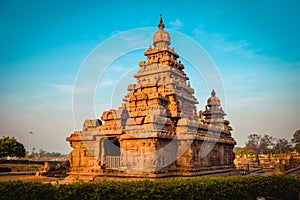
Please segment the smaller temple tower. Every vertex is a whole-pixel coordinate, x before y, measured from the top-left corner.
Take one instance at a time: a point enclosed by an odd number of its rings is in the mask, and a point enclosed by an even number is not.
[[[212,96],[208,98],[207,103],[207,104],[204,111],[199,113],[201,119],[201,115],[203,115],[202,125],[208,129],[212,131],[212,130],[216,130],[219,131],[225,136],[231,137],[231,133],[232,129],[230,125],[229,127],[230,122],[229,121],[224,119],[224,116],[226,116],[226,114],[223,110],[221,106],[220,100],[216,95],[215,91],[213,90],[212,89],[211,95]]]

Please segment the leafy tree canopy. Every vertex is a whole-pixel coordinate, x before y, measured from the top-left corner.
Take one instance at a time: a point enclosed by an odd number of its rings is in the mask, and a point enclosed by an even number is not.
[[[14,156],[19,157],[24,157],[25,155],[25,149],[23,144],[19,142],[13,137],[4,137],[0,139],[0,157]]]
[[[293,136],[292,142],[296,143],[300,143],[300,129],[296,131]]]
[[[234,146],[233,151],[235,154],[236,155],[253,155],[256,153],[252,150],[247,149],[249,148],[243,147],[235,147]]]
[[[282,139],[278,139],[276,145],[275,143],[274,149],[275,153],[289,153],[293,151],[293,147],[291,142],[290,142],[284,138],[280,138]]]
[[[300,152],[300,129],[296,131],[293,136],[292,142],[295,143],[295,149],[299,154]]]
[[[254,153],[268,153],[271,148],[273,148],[275,139],[271,136],[266,134],[263,136],[256,134],[251,134],[246,138],[248,139],[246,143],[246,147],[248,150],[252,150],[256,152]]]

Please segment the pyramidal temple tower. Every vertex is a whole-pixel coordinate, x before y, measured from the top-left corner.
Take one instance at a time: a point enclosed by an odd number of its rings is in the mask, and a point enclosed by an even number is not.
[[[198,176],[215,173],[227,173],[233,170],[234,155],[232,150],[236,142],[231,136],[232,129],[229,125],[229,121],[224,119],[225,113],[221,106],[220,100],[213,89],[204,110],[197,113],[196,106],[198,102],[194,94],[194,89],[190,86],[188,77],[184,70],[184,65],[179,61],[179,57],[174,48],[170,48],[171,40],[169,33],[165,31],[162,16],[160,16],[160,21],[158,25],[158,30],[153,37],[153,46],[149,46],[145,53],[146,61],[139,61],[140,70],[134,75],[137,83],[128,85],[128,93],[123,99],[124,103],[117,110],[113,109],[103,112],[101,119],[85,120],[82,131],[76,131],[67,139],[74,150],[69,154],[71,171],[66,181],[89,181],[97,179],[150,178],[161,178],[179,176]]]

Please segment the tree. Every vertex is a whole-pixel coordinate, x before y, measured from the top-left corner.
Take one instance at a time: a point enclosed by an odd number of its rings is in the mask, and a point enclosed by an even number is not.
[[[280,139],[278,139],[276,145],[275,144],[274,149],[275,153],[289,153],[293,150],[293,146],[292,146],[291,142],[290,142],[284,138]]]
[[[251,134],[247,137],[248,139],[246,143],[246,148],[250,150],[252,150],[256,152],[256,154],[263,153],[269,153],[269,151],[274,145],[274,141],[275,139],[271,136],[266,134],[263,136],[256,134]]]
[[[49,152],[43,149],[41,149],[40,148],[39,153],[38,155],[42,157],[59,157],[63,156],[61,153],[57,152]]]
[[[273,137],[269,135],[267,135],[265,134],[262,138],[261,136],[260,145],[260,152],[265,154],[269,153],[272,148],[273,150],[273,148],[275,144],[276,143],[274,143],[276,139]]]
[[[0,139],[0,157],[5,157],[9,156],[24,157],[25,155],[25,149],[23,144],[19,142],[13,137],[4,137]]]
[[[253,150],[255,152],[256,156],[256,161],[257,161],[259,165],[260,163],[258,155],[260,153],[270,153],[270,151],[272,148],[274,144],[274,140],[276,140],[271,136],[265,134],[263,137],[261,135],[255,134],[251,134],[247,137],[248,139],[248,141],[244,144],[246,144],[246,148],[249,150]]]
[[[300,152],[300,129],[296,131],[293,136],[292,142],[295,143],[295,149],[299,154]]]
[[[235,154],[236,155],[253,155],[256,153],[252,150],[247,149],[249,148],[243,147],[235,147],[234,146],[233,151]]]
[[[39,152],[39,156],[43,156],[41,157],[46,156],[47,153],[48,152],[43,149],[40,149]]]
[[[259,145],[260,147],[260,144],[261,136],[257,134],[251,134],[246,138],[248,139],[246,143],[245,144],[247,149],[255,151],[256,154],[258,154],[260,149]]]
[[[246,148],[249,150],[253,150],[255,152],[256,156],[256,160],[258,164],[260,164],[258,154],[259,154],[260,146],[259,148],[260,144],[261,136],[257,134],[251,134],[247,137],[248,141],[244,144],[246,144]]]

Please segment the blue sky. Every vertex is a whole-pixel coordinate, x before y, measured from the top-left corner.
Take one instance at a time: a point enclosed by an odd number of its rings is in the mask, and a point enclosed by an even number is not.
[[[226,94],[226,111],[234,129],[233,135],[239,146],[243,146],[247,136],[251,133],[269,134],[274,136],[290,139],[295,131],[300,128],[300,95],[299,91],[300,81],[300,55],[299,51],[300,41],[300,5],[299,1],[174,1],[150,1],[141,3],[140,1],[104,1],[1,1],[0,6],[0,110],[0,135],[14,136],[27,146],[29,142],[29,131],[33,130],[33,146],[38,149],[43,148],[50,151],[69,152],[70,148],[65,139],[75,128],[72,110],[72,97],[73,85],[81,65],[84,60],[95,47],[115,34],[135,28],[156,27],[161,12],[167,29],[179,31],[199,43],[213,59],[222,77]],[[114,63],[114,73],[107,73],[106,84],[113,85],[114,80],[124,73],[125,66],[136,67],[138,62],[143,59],[143,51],[137,51],[121,58]],[[203,108],[210,92],[197,87],[199,80],[193,80],[191,75],[191,83],[196,89],[197,97],[200,103],[198,108]],[[97,88],[95,101],[102,96],[105,90],[104,85]],[[98,106],[96,113],[98,117],[109,105]],[[126,94],[126,85],[123,92]],[[186,66],[188,72],[188,62]]]

